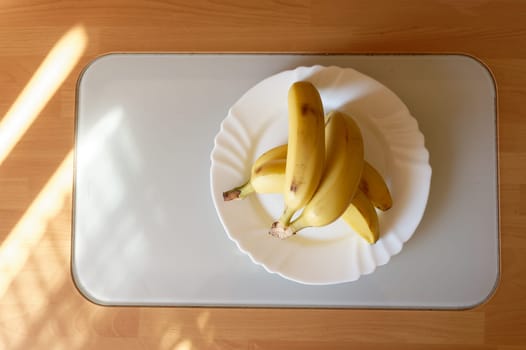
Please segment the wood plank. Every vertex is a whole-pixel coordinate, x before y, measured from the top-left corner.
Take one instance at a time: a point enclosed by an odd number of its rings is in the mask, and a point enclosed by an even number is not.
[[[156,315],[155,322],[141,322],[140,334],[157,334],[161,336],[168,329],[179,333],[202,334],[213,328],[217,337],[226,340],[246,341],[247,339],[278,340],[294,341],[298,339],[309,342],[319,339],[337,339],[350,342],[400,343],[419,343],[482,344],[484,337],[482,330],[484,326],[484,312],[468,312],[464,313],[454,312],[402,311],[356,310],[296,310],[292,309],[276,310],[254,309],[200,309],[166,310],[144,309],[141,316],[150,319],[147,315]],[[187,320],[183,324],[177,323],[180,318]],[[381,329],[382,337],[375,336]]]

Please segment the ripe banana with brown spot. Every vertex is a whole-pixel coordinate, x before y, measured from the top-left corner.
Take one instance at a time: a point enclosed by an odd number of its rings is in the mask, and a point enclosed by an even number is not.
[[[324,115],[322,102],[318,91],[312,83],[304,81],[295,82],[290,88],[288,95],[288,142],[284,190],[283,188],[284,202],[284,211],[280,218],[272,225],[272,229],[286,227],[295,213],[310,201],[317,188],[323,173],[325,161],[325,146]]]
[[[264,153],[254,162],[251,172],[251,179],[243,185],[230,190],[223,193],[224,200],[230,200],[245,197],[254,191],[258,193],[282,193],[283,184],[281,184],[281,188],[276,184],[265,183],[273,177],[267,176],[273,173],[267,169],[264,170],[265,178],[258,178],[257,170],[262,171],[266,163],[281,160],[285,163],[287,152],[287,144],[283,144],[275,147]],[[392,207],[392,198],[388,187],[382,176],[369,162],[365,161],[359,186],[359,189],[363,192],[376,208],[385,211]],[[254,178],[259,184],[257,189],[250,186]],[[270,188],[279,188],[276,192],[266,190]],[[276,176],[275,179],[281,179],[281,176]],[[280,167],[276,167],[275,170],[281,169]],[[242,193],[237,192],[242,188]],[[283,162],[283,170],[285,169]]]
[[[389,189],[382,176],[374,167],[365,161],[364,166],[362,173],[362,180],[359,186],[360,190],[365,194],[375,207],[383,211],[389,210],[392,206],[392,198]]]
[[[364,160],[364,147],[361,132],[355,121],[350,117],[340,112],[330,112],[326,128],[326,164],[321,181],[312,198],[306,205],[300,215],[286,227],[273,226],[269,234],[281,238],[286,238],[307,227],[318,227],[328,225],[340,217],[345,211],[351,202],[358,188],[361,177]]]
[[[228,201],[236,199],[242,199],[253,192],[260,193],[281,193],[283,189],[287,149],[287,143],[273,148],[265,152],[257,158],[251,168],[251,174],[250,178],[245,184],[223,192],[223,197],[224,201]]]
[[[254,193],[265,194],[271,194],[282,193],[285,176],[285,170],[286,160],[283,154],[283,150],[287,145],[282,145],[265,152],[266,158],[262,159],[263,155],[257,159],[252,168],[252,174],[250,180],[243,185],[224,193],[225,200],[238,199],[242,199],[249,195]],[[371,244],[377,241],[379,237],[379,223],[377,214],[371,200],[360,189],[355,195],[349,206],[342,215],[342,219],[358,234]],[[361,187],[364,181],[364,172],[362,174]],[[363,172],[368,165],[364,164],[364,168]]]
[[[358,190],[351,203],[351,204],[342,215],[343,220],[359,235],[369,243],[374,244],[379,238],[380,233],[378,216],[374,206],[366,195],[360,190]]]

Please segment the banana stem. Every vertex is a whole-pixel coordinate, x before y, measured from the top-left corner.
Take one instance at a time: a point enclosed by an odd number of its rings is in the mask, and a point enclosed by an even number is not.
[[[228,201],[240,199],[244,199],[247,196],[254,192],[254,189],[250,181],[240,186],[234,188],[230,190],[223,192],[223,197],[224,201]]]
[[[282,215],[279,220],[273,223],[269,232],[270,235],[283,239],[287,238],[295,234],[299,230],[294,226],[294,222],[290,224],[290,221],[295,212],[295,211],[287,208]]]
[[[293,216],[296,211],[290,208],[285,208],[285,209],[282,215],[279,219],[278,222],[283,226],[288,226]]]
[[[283,239],[291,237],[291,236],[296,233],[291,230],[290,226],[286,226],[282,225],[279,221],[277,221],[273,223],[271,228],[269,232],[270,235],[278,238]]]
[[[299,231],[311,226],[304,224],[306,223],[302,223],[301,216],[296,219],[287,225],[284,225],[279,221],[274,222],[269,233],[273,236],[282,239],[288,238],[294,235]]]

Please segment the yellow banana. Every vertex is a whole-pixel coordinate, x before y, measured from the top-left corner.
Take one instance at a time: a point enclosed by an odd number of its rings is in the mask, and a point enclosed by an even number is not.
[[[380,173],[372,166],[369,163],[365,162],[362,174],[362,180],[359,186],[360,190],[365,194],[375,207],[383,211],[389,210],[392,206],[392,198],[386,183]]]
[[[283,145],[277,146],[265,152],[258,157],[254,163],[251,169],[251,176],[257,175],[257,174],[261,169],[262,166],[269,162],[277,160],[286,160],[287,156],[287,147],[288,149],[287,143]],[[281,192],[282,188],[280,191]]]
[[[258,157],[252,166],[250,179],[244,184],[227,191],[223,192],[223,197],[224,201],[228,201],[236,199],[243,199],[248,195],[254,192],[259,193],[281,193],[283,189],[285,169],[287,150],[287,144],[277,146],[265,152]],[[276,185],[274,181],[268,181],[277,175],[281,180],[280,184]]]
[[[392,198],[388,187],[382,176],[369,162],[365,161],[360,182],[359,188],[369,199],[375,207],[383,211],[389,210],[392,206]],[[284,145],[277,146],[263,153],[255,162],[252,168],[251,174],[252,178],[256,175],[254,170],[258,169],[267,162],[281,159],[286,161],[287,151],[287,144],[282,144]],[[249,189],[245,188],[246,195],[250,194]],[[259,190],[255,192],[262,193]]]
[[[328,225],[340,217],[350,204],[358,188],[362,172],[364,160],[364,148],[362,136],[359,127],[352,118],[340,112],[331,112],[326,127],[326,167],[319,185],[313,197],[307,204],[300,215],[286,227],[274,225],[269,234],[281,238],[286,238],[307,227],[316,227]]]
[[[372,244],[378,240],[379,236],[379,220],[375,209],[371,201],[362,191],[358,190],[350,204],[341,217],[353,230],[368,242]],[[273,160],[261,165],[261,170],[255,175],[244,185],[232,190],[238,192],[235,198],[241,199],[253,193],[266,194],[273,194],[282,192],[285,175],[285,159]]]
[[[311,82],[301,81],[293,84],[289,90],[288,97],[288,118],[289,122],[287,155],[284,187],[283,191],[285,208],[283,213],[279,220],[272,225],[272,227],[284,227],[288,225],[294,213],[303,207],[312,197],[317,188],[323,173],[325,158],[325,148],[324,115],[322,102],[318,91]]]
[[[242,199],[253,193],[268,194],[282,193],[285,176],[285,170],[286,160],[282,153],[283,148],[287,149],[285,144],[264,153],[268,155],[263,163],[261,157],[257,159],[252,168],[252,175],[249,181],[243,185],[226,192],[223,195],[225,200]],[[358,190],[349,206],[345,211],[342,216],[345,222],[357,233],[371,244],[376,242],[379,237],[379,226],[378,217],[371,200],[365,195],[362,191]],[[359,186],[362,186],[364,174],[362,172],[362,180]],[[367,165],[364,163],[364,172]],[[267,153],[275,155],[270,157]]]
[[[270,159],[266,162],[253,167],[251,177],[248,182],[223,193],[223,200],[228,201],[235,199],[243,199],[247,196],[253,193],[282,193],[285,180],[285,176],[286,158],[277,159]]]
[[[342,217],[344,220],[352,229],[369,243],[372,244],[376,242],[379,238],[379,222],[377,213],[373,205],[367,196],[360,190],[358,190],[347,210],[343,213]]]

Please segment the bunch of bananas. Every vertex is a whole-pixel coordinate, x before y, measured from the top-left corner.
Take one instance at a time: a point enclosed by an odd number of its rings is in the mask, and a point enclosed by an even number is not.
[[[379,227],[378,216],[375,208],[385,211],[392,207],[392,199],[388,187],[379,172],[364,159],[364,145],[360,129],[354,120],[346,114],[336,111],[328,114],[326,124],[321,98],[318,91],[312,83],[304,81],[294,83],[290,88],[288,97],[289,119],[288,144],[277,146],[263,153],[252,166],[250,178],[246,183],[223,193],[224,200],[242,199],[251,194],[282,193],[284,200],[284,211],[280,218],[272,224],[269,234],[281,238],[287,238],[307,227],[318,227],[327,225],[342,217],[354,231],[371,244],[379,239]]]

